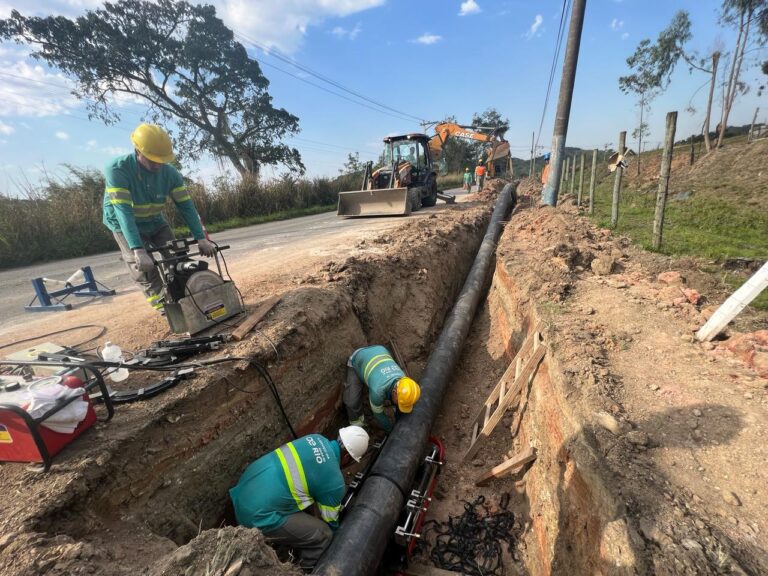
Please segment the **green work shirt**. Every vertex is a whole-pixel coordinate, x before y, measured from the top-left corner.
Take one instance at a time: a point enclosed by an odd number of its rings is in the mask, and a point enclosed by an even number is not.
[[[463,177],[463,182],[466,183],[471,183],[472,181],[472,174],[468,172],[464,172]]]
[[[391,431],[393,424],[384,411],[385,406],[392,406],[391,397],[393,387],[405,374],[385,347],[380,345],[376,345],[358,349],[354,352],[350,360],[351,364],[360,380],[369,388],[369,402],[374,416],[387,432]]]
[[[229,491],[238,523],[243,526],[260,528],[264,533],[275,530],[284,524],[288,516],[304,510],[316,502],[322,518],[333,529],[337,528],[342,500],[345,493],[345,482],[340,466],[340,447],[338,442],[329,440],[322,435],[312,434],[293,441],[263,456],[248,466],[236,485]]]
[[[103,222],[111,231],[122,233],[131,249],[143,248],[140,233],[151,234],[167,223],[162,213],[168,196],[172,199],[194,237],[199,240],[205,237],[198,213],[179,172],[171,164],[163,164],[160,170],[151,173],[139,164],[135,152],[114,159],[104,168],[106,186],[103,203]]]

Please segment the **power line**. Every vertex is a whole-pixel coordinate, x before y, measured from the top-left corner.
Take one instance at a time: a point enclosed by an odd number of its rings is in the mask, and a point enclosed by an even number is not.
[[[568,11],[568,7],[570,4],[570,0],[563,0],[563,4],[562,8],[558,33],[556,40],[556,49],[553,56],[547,90],[539,127],[537,134],[536,143],[534,148],[538,148],[543,124],[545,118],[552,87],[556,71],[563,39],[566,19],[565,17]]]
[[[247,36],[241,32],[235,30],[235,35],[252,45],[262,50],[267,54],[308,74],[349,94],[385,110],[389,111],[409,119],[414,122],[424,122],[424,119],[413,115],[373,99],[334,80],[317,72],[295,60],[282,55],[278,51],[269,48]],[[302,80],[306,80],[298,76],[293,76]],[[253,58],[262,63],[265,61]],[[271,67],[277,68],[274,64],[270,64]],[[286,71],[279,68],[278,69],[284,72]],[[354,100],[351,101],[362,104]],[[316,83],[312,85],[317,87]],[[334,93],[338,96],[342,95]]]

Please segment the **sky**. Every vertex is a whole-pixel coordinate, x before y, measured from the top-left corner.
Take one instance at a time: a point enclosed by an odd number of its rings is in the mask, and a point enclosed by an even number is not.
[[[547,107],[545,103],[563,2],[556,0],[208,0],[253,56],[261,60],[275,104],[300,117],[301,134],[287,141],[300,150],[309,177],[336,175],[350,152],[359,152],[361,160],[374,159],[386,134],[422,131],[418,119],[434,122],[452,114],[461,123],[470,123],[473,114],[493,106],[511,121],[507,136],[515,156],[529,158],[533,132],[541,152],[549,148],[559,88],[562,47]],[[125,97],[114,102],[122,120],[111,127],[88,119],[84,104],[68,94],[69,78],[31,58],[23,46],[0,42],[0,193],[17,195],[19,182],[36,182],[44,175],[61,175],[64,164],[101,169],[111,157],[131,151],[130,133],[142,118],[146,106]],[[736,33],[717,24],[720,0],[588,0],[566,145],[587,148],[615,146],[621,129],[631,133],[639,121],[634,99],[619,92],[618,77],[629,72],[625,62],[642,38],[655,38],[680,8],[689,12],[694,36],[687,49],[707,53],[717,46],[731,51]],[[649,147],[661,145],[666,111],[679,110],[677,138],[701,132],[708,76],[679,64],[668,89],[651,104]],[[0,0],[0,19],[15,9],[26,15],[62,15],[74,17],[100,5],[102,0]],[[768,121],[768,91],[753,90],[737,98],[729,125],[749,124],[756,107],[762,107],[758,121]],[[183,165],[185,175],[207,181],[218,175],[233,173],[229,164],[207,158]],[[370,99],[365,101],[306,74],[284,60],[289,59]],[[761,73],[752,65],[742,77],[756,87]],[[768,59],[765,48],[747,54],[751,60]],[[265,177],[280,176],[282,168],[265,168]],[[369,100],[389,106],[384,110]]]

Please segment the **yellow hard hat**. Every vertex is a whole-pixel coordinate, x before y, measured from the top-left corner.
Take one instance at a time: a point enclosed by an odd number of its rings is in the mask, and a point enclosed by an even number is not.
[[[141,123],[134,131],[131,135],[131,140],[137,150],[144,156],[153,162],[162,163],[168,163],[173,161],[175,157],[171,140],[169,136],[164,129],[159,126],[153,124]]]
[[[421,394],[419,385],[412,379],[408,377],[402,377],[397,383],[396,391],[398,408],[401,413],[409,413],[413,410],[413,405],[417,402]]]

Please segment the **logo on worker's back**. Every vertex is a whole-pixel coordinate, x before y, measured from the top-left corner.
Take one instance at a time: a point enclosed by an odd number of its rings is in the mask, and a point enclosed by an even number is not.
[[[318,444],[316,440],[309,436],[306,439],[308,444],[312,447],[312,451],[314,456],[317,463],[320,464],[327,462],[330,458],[330,456],[323,444]]]

